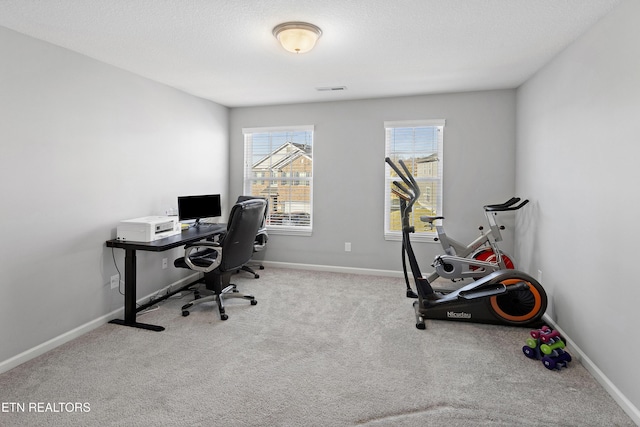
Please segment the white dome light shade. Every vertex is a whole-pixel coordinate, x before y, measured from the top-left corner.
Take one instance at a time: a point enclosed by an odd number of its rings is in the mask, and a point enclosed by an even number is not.
[[[279,41],[285,50],[295,53],[305,53],[309,51],[314,47],[322,32],[320,28],[312,24],[301,22],[288,22],[276,26],[273,30],[273,34]]]

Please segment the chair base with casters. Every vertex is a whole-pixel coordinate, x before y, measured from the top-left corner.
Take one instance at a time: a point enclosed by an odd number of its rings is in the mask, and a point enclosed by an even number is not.
[[[218,306],[221,320],[227,320],[228,316],[225,312],[224,300],[230,298],[239,298],[249,300],[252,305],[256,305],[257,301],[253,295],[241,293],[237,290],[237,285],[229,283],[230,274],[216,275],[209,280],[204,279],[207,290],[213,292],[212,295],[202,296],[199,289],[194,290],[194,300],[186,304],[182,307],[182,316],[187,317],[190,313],[189,309],[196,305],[207,302],[216,301]],[[226,280],[226,286],[224,283]]]
[[[254,267],[247,265],[243,265],[240,270],[236,271],[239,273],[241,271],[247,272],[253,275],[255,279],[256,278],[257,279],[261,276],[255,272]],[[257,268],[261,270],[264,270],[264,266],[261,264],[257,264]]]

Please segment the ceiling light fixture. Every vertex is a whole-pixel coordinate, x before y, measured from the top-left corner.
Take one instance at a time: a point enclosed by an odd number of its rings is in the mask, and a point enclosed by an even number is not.
[[[315,25],[303,22],[288,22],[277,25],[273,30],[273,34],[281,44],[285,50],[295,53],[306,53],[312,49],[322,34],[321,29]]]

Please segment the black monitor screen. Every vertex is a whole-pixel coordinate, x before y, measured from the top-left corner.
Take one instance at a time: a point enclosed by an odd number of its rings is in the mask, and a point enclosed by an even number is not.
[[[219,194],[215,194],[211,195],[185,196],[178,197],[178,212],[180,221],[193,220],[198,220],[202,218],[217,217],[221,217],[221,202]]]

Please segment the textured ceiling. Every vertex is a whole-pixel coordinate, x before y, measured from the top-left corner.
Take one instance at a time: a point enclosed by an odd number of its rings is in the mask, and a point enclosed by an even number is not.
[[[620,0],[83,0],[0,0],[0,25],[69,49],[148,78],[230,107],[368,98],[517,87],[547,62],[618,4]],[[324,31],[314,51],[297,56],[282,49],[271,33],[275,25],[291,20],[312,22]],[[317,91],[316,87],[347,86],[345,91]]]

